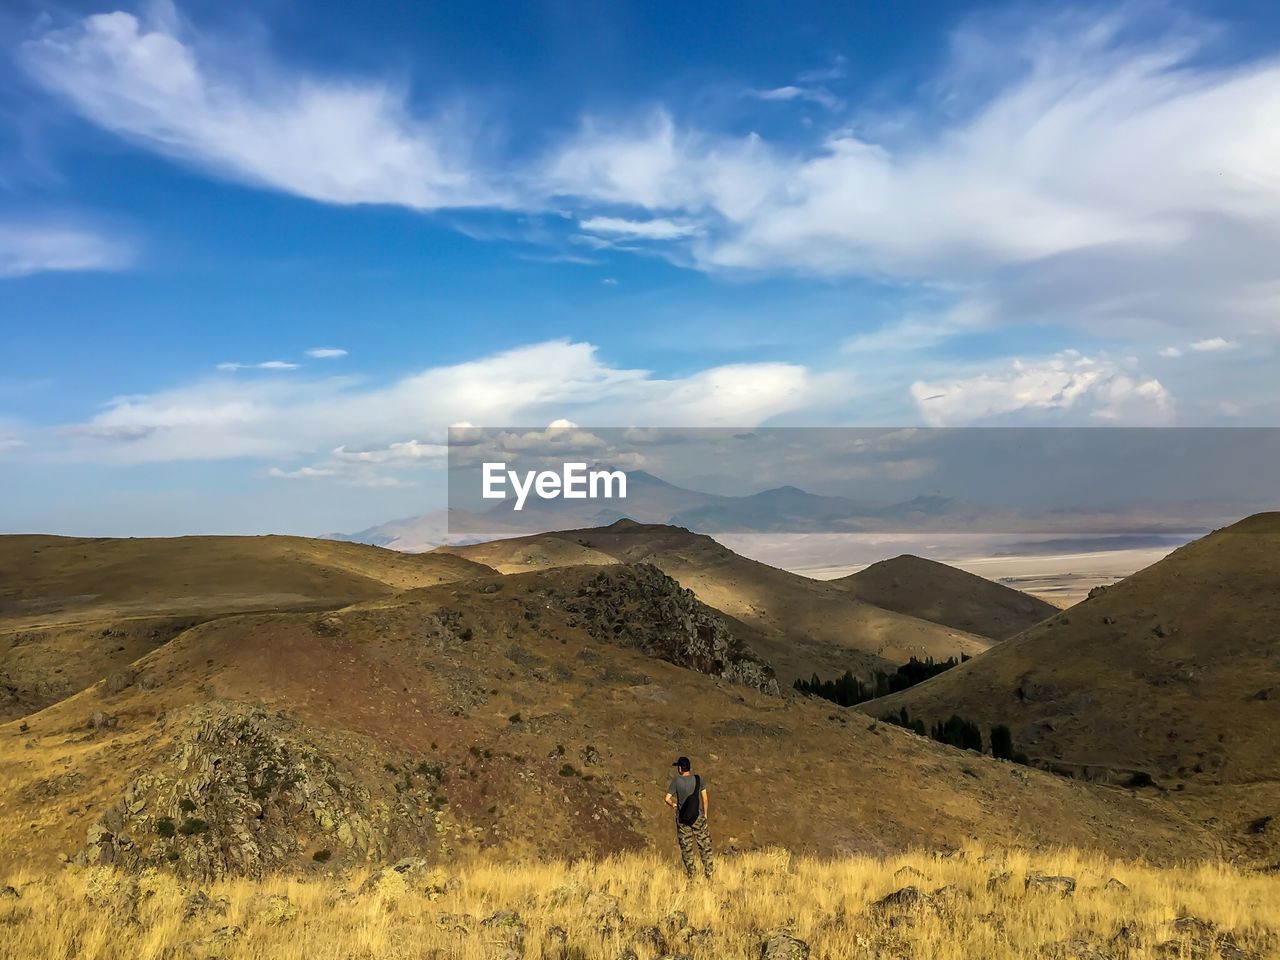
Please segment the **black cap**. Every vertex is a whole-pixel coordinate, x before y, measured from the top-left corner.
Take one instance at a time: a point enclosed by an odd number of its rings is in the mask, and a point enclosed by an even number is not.
[[[688,757],[681,756],[671,765],[683,771],[687,771],[691,769],[691,762]]]

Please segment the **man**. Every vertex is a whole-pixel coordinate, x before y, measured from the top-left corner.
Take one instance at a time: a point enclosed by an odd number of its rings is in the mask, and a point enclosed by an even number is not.
[[[713,861],[711,840],[707,823],[707,793],[705,781],[698,775],[692,774],[690,758],[681,755],[674,763],[677,773],[670,783],[664,800],[676,813],[677,838],[685,871],[690,880],[695,876],[694,848],[696,844],[706,878],[710,879],[713,874]]]

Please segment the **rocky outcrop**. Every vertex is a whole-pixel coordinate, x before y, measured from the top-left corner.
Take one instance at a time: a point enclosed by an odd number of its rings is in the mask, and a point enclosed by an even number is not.
[[[355,776],[347,775],[314,743],[307,729],[291,718],[238,704],[214,702],[202,708],[177,738],[168,755],[125,786],[120,802],[91,825],[80,862],[127,867],[165,866],[192,877],[213,878],[229,874],[253,875],[341,852],[347,860],[385,859],[394,832],[408,825],[428,834],[438,807],[439,771],[425,768],[410,790],[397,791],[393,803],[373,795]]]
[[[581,627],[597,641],[633,647],[674,664],[777,695],[780,689],[771,667],[731,633],[723,618],[700,602],[692,592],[654,566],[644,563],[611,567],[587,579],[562,604],[570,616],[570,625]]]

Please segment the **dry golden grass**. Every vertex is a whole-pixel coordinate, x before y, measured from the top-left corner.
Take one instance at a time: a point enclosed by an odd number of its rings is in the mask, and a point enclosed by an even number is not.
[[[766,932],[781,927],[810,945],[812,958],[930,957],[934,960],[1136,957],[1262,958],[1276,955],[1276,931],[1280,930],[1280,878],[1213,863],[1165,870],[1073,852],[987,854],[973,848],[948,858],[919,853],[887,859],[855,858],[827,861],[792,858],[781,850],[722,859],[716,881],[688,886],[673,859],[641,856],[571,864],[474,863],[452,874],[437,868],[407,882],[388,871],[371,892],[358,892],[363,877],[221,881],[200,887],[210,898],[226,898],[226,912],[184,919],[184,902],[196,887],[155,872],[134,879],[105,868],[70,868],[56,875],[9,877],[20,896],[0,894],[0,954],[15,960],[85,957],[128,960],[193,957],[360,960],[376,958],[619,958],[630,948],[642,960],[668,952],[697,959],[759,958]],[[1078,881],[1073,896],[1026,891],[1022,879],[1029,874],[1067,875]],[[874,901],[906,885],[945,893],[897,910],[876,910]],[[482,923],[502,909],[518,911],[523,945],[512,953],[511,925]],[[286,897],[297,915],[276,923],[262,913],[263,897]],[[667,943],[636,942],[636,933],[652,924]],[[611,896],[624,919],[610,928]],[[1007,872],[1010,879],[992,889],[988,879]],[[1129,889],[1106,885],[1114,877]]]

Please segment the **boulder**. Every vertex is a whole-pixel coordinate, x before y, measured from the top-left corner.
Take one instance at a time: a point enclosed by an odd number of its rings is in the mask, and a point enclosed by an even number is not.
[[[760,960],[807,960],[810,951],[807,943],[796,938],[785,931],[778,930],[767,933],[760,950]]]
[[[872,907],[877,910],[885,910],[909,907],[918,903],[922,898],[921,890],[914,886],[906,886],[890,893],[873,903]]]
[[[1073,877],[1029,874],[1025,877],[1024,888],[1028,893],[1050,893],[1065,897],[1074,893],[1076,886],[1076,881]]]
[[[269,925],[280,925],[294,920],[298,915],[298,908],[288,897],[281,895],[273,895],[257,894],[250,899],[247,906],[247,914],[254,922]]]

